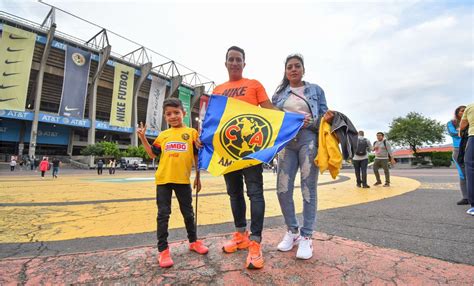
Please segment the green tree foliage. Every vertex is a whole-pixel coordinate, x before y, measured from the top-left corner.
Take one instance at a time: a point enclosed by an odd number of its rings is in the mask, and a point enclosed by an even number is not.
[[[150,158],[144,148],[143,145],[137,146],[139,147],[129,146],[126,150],[122,152],[122,156],[127,157],[139,157],[145,159],[150,159]]]
[[[104,141],[105,142],[96,143],[102,146],[104,150],[104,155],[107,156],[111,156],[117,159],[119,158],[121,154],[117,143]]]
[[[103,156],[104,154],[104,149],[102,145],[98,144],[91,144],[93,145],[89,145],[80,151],[82,155]]]
[[[435,166],[443,166],[448,167],[451,165],[452,153],[453,152],[433,152],[431,155],[431,161],[434,167]]]
[[[442,143],[444,139],[445,129],[445,125],[433,119],[427,118],[416,112],[410,112],[404,117],[395,118],[392,122],[387,136],[394,145],[399,146],[408,146],[414,153],[415,157],[419,157],[416,150],[426,144],[427,145]]]
[[[95,144],[89,145],[80,151],[82,155],[102,156],[113,157],[117,159],[120,157],[120,151],[117,143],[109,142],[103,141],[105,142],[99,142]]]

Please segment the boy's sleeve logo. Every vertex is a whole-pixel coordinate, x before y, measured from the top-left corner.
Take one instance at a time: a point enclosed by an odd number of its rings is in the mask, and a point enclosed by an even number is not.
[[[183,133],[185,134],[181,134],[183,135],[181,136],[183,140],[188,140],[190,137],[190,135],[186,133]]]

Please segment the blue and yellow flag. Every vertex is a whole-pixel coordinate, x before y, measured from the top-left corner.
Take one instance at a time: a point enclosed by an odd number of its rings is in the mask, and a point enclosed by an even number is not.
[[[278,152],[294,137],[303,125],[304,116],[300,114],[283,112],[261,108],[236,99],[220,96],[212,95],[205,116],[200,137],[203,147],[199,153],[199,168],[208,170],[212,175],[217,176],[265,162],[269,163]]]

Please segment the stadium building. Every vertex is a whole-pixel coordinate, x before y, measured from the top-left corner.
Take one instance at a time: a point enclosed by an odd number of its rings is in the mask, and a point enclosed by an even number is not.
[[[0,12],[0,160],[9,160],[11,155],[38,157],[45,155],[74,157],[80,155],[80,150],[90,144],[102,141],[117,142],[121,149],[137,145],[136,127],[139,122],[145,122],[152,127],[147,134],[150,139],[156,137],[160,131],[167,128],[161,113],[163,99],[169,97],[178,97],[183,101],[188,114],[184,121],[190,126],[197,127],[198,121],[198,99],[214,87],[214,82],[200,80],[205,77],[193,71],[182,73],[183,67],[171,60],[158,64],[152,63],[149,59],[150,50],[141,46],[127,55],[121,56],[114,53],[108,39],[107,30],[102,29],[88,40],[81,40],[56,30],[55,15],[56,9],[52,7],[43,24],[38,24],[4,12]]]

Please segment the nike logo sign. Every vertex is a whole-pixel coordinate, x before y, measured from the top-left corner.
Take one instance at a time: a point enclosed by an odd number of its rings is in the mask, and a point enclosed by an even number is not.
[[[7,59],[6,61],[5,59],[5,64],[12,64],[22,62],[20,61],[10,61]]]
[[[1,86],[0,84],[0,89],[6,89],[18,86],[19,85],[14,85],[6,86],[2,84]]]
[[[9,52],[18,52],[23,50],[25,49],[13,49],[10,47],[8,47],[7,50]]]
[[[11,34],[10,33],[9,38],[14,40],[23,39],[27,39],[29,38],[13,35],[15,34]]]
[[[0,102],[11,101],[9,100],[13,100],[16,98],[10,98],[8,99],[0,99]]]
[[[80,108],[70,108],[67,106],[65,106],[65,111],[75,111],[79,109]]]
[[[20,73],[11,73],[3,72],[3,76],[10,76],[15,75]]]

